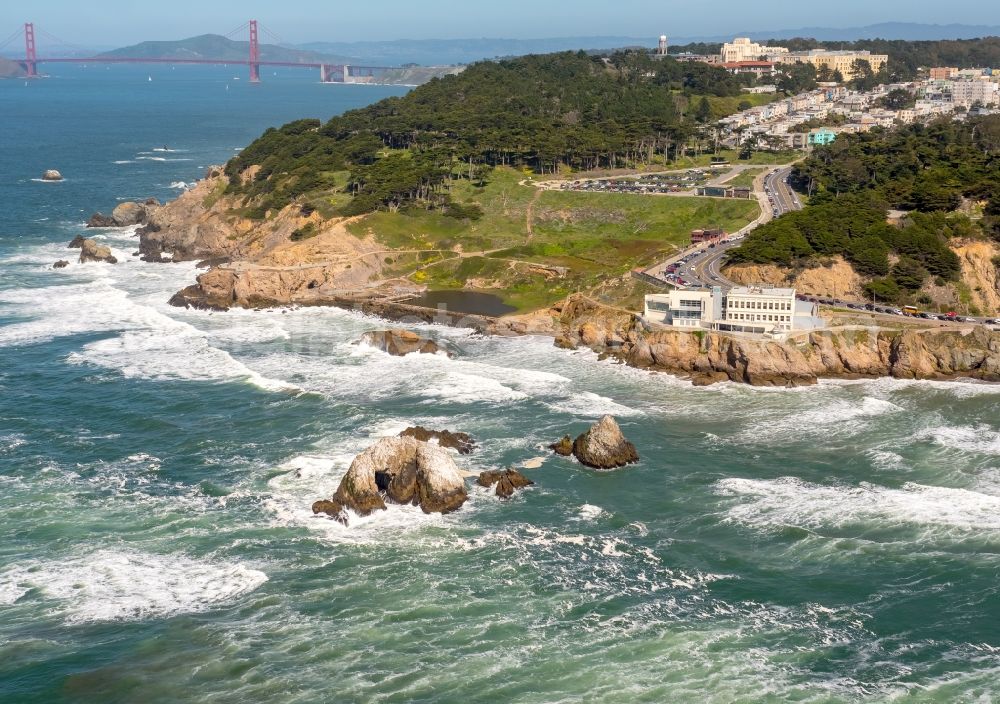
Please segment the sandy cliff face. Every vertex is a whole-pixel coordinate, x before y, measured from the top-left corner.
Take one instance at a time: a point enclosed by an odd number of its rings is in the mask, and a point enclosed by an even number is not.
[[[797,272],[772,265],[757,265],[747,264],[728,267],[724,272],[727,277],[734,282],[746,285],[762,283],[778,286],[795,286],[801,293],[816,296],[858,300],[864,298],[863,289],[863,280],[841,256],[833,257],[829,266],[822,266]]]
[[[914,379],[948,379],[960,376],[1000,382],[1000,335],[980,326],[967,329],[891,331],[859,329],[819,331],[785,342],[725,336],[709,332],[691,332],[647,328],[640,318],[578,296],[570,298],[562,308],[560,346],[584,345],[607,352],[634,366],[689,376],[698,384],[729,380],[761,386],[809,385],[826,376],[851,378],[879,376]]]
[[[953,247],[960,260],[962,269],[962,279],[970,290],[972,304],[981,311],[988,313],[1000,312],[1000,272],[994,262],[1000,254],[1000,249],[995,242],[973,241]]]
[[[993,260],[1000,255],[1000,247],[994,242],[975,240],[953,243],[952,248],[961,261],[961,287],[949,282],[939,287],[931,276],[920,291],[936,304],[965,311],[964,301],[984,315],[1000,314],[1000,272]],[[780,286],[794,286],[803,294],[843,300],[865,300],[863,289],[866,280],[857,274],[848,262],[840,257],[834,257],[831,265],[798,271],[771,265],[738,265],[726,268],[723,273],[731,280],[744,285],[758,283]],[[968,290],[968,299],[964,298],[959,288]]]
[[[366,289],[381,270],[383,253],[373,240],[363,240],[351,235],[347,228],[350,219],[323,220],[316,211],[304,214],[299,207],[290,206],[262,221],[251,221],[239,215],[239,203],[224,194],[227,180],[218,170],[213,170],[208,177],[174,201],[156,211],[141,232],[140,249],[147,259],[158,260],[164,255],[176,261],[207,260],[216,266],[173,299],[175,303],[220,308],[314,302],[340,291]],[[306,231],[309,237],[295,241],[292,235]]]

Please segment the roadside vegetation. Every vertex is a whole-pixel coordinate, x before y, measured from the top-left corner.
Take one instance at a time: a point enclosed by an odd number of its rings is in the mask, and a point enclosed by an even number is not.
[[[742,245],[729,252],[729,263],[771,263],[792,268],[808,268],[833,255],[843,255],[859,274],[868,278],[867,293],[886,301],[908,302],[930,279],[939,285],[953,282],[960,290],[958,258],[949,247],[953,242],[989,238],[1000,241],[1000,115],[959,121],[941,120],[927,126],[917,125],[856,135],[844,135],[831,145],[819,148],[793,170],[792,183],[810,196],[809,205],[801,211],[789,213],[755,230]],[[887,221],[889,208],[908,212],[900,221],[891,224]]]

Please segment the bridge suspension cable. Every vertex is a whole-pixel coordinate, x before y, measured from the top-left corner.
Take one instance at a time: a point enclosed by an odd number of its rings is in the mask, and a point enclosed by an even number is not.
[[[224,35],[228,39],[235,39],[244,40],[248,28],[250,23],[248,20]]]
[[[88,49],[79,45],[64,40],[40,28],[35,27],[36,34],[45,39],[53,46],[66,48],[85,56],[91,53]]]
[[[2,42],[0,42],[0,49],[4,48],[15,40],[22,39],[23,37],[23,30],[19,28],[19,29],[14,31],[11,35]]]

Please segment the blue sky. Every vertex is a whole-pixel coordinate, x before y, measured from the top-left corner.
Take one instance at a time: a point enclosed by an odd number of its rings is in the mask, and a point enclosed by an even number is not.
[[[171,0],[167,2],[127,0],[47,0],[40,2],[0,1],[0,42],[27,20],[67,41],[83,45],[124,45],[145,39],[172,39],[210,32],[224,34],[253,16],[287,42],[374,40],[406,38],[535,37],[616,35],[644,37],[664,32],[672,36],[699,36],[797,28],[805,26],[846,27],[893,21],[1000,25],[1000,3],[984,0],[840,0],[835,3],[798,0],[446,0],[284,0]]]

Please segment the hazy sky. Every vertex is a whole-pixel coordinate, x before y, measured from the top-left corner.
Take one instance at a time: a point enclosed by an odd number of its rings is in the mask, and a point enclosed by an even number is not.
[[[369,39],[498,37],[513,38],[610,35],[645,37],[663,32],[671,36],[699,36],[797,28],[807,26],[846,27],[893,21],[1000,25],[1000,2],[985,0],[843,0],[833,3],[813,3],[800,0],[457,0],[221,0],[48,0],[40,2],[1,0],[0,5],[0,42],[27,20],[68,42],[84,45],[125,45],[146,39],[173,39],[206,33],[225,34],[253,16],[286,42],[365,40]]]

